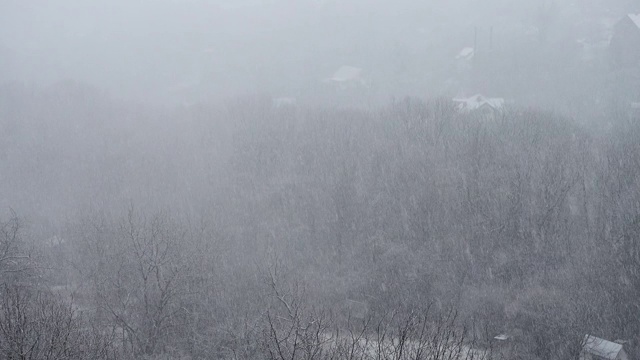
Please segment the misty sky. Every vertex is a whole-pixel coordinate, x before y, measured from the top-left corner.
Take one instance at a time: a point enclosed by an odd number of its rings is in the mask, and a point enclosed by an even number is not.
[[[478,47],[487,45],[491,26],[495,44],[520,41],[540,25],[542,12],[551,11],[560,21],[598,14],[597,21],[618,16],[618,9],[610,4],[605,8],[593,0],[568,2],[537,1],[411,0],[396,1],[268,0],[187,0],[83,1],[3,0],[0,6],[0,53],[3,80],[17,80],[46,85],[61,80],[77,80],[108,89],[116,95],[156,100],[179,98],[194,100],[213,95],[233,96],[239,94],[265,92],[282,96],[303,91],[345,64],[361,67],[382,79],[397,79],[402,69],[408,68],[427,81],[443,81],[448,63],[462,47],[474,45],[474,27],[478,28]]]

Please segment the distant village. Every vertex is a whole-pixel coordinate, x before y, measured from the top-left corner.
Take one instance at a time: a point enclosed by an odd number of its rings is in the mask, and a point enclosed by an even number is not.
[[[153,9],[145,9],[141,3],[131,8],[140,14],[136,20],[164,29],[157,34],[131,24],[124,24],[121,32],[111,30],[108,22],[86,23],[81,18],[66,19],[64,28],[50,38],[30,38],[28,33],[0,38],[0,62],[7,71],[0,74],[1,81],[39,78],[49,82],[72,79],[89,84],[100,84],[120,96],[176,104],[191,105],[200,101],[257,94],[272,97],[275,106],[298,104],[331,104],[364,107],[388,102],[392,97],[449,98],[461,112],[473,111],[476,106],[484,112],[513,104],[524,106],[540,106],[577,117],[602,115],[614,108],[636,113],[640,107],[640,48],[639,7],[623,0],[555,1],[495,1],[489,4],[457,0],[448,1],[446,6],[432,6],[419,2],[401,1],[397,5],[383,2],[322,0],[292,2],[287,0],[186,1],[160,0]],[[65,13],[59,12],[34,25],[33,34],[56,27]],[[184,21],[184,14],[194,14],[190,21]],[[159,24],[164,17],[173,20]]]
[[[413,91],[406,94],[423,98],[448,95],[452,105],[461,113],[472,113],[493,116],[510,104],[525,106],[542,106],[574,116],[581,116],[605,113],[613,108],[622,109],[632,115],[640,112],[640,31],[640,14],[630,13],[614,21],[610,19],[602,20],[598,31],[583,34],[580,38],[566,39],[548,46],[540,45],[550,36],[542,34],[542,30],[534,27],[522,30],[521,44],[504,45],[494,27],[474,28],[469,37],[469,43],[449,58],[453,65],[444,76],[442,91],[428,92],[421,96]],[[378,76],[376,69],[361,67],[357,64],[346,64],[338,67],[331,73],[318,77],[312,93],[316,96],[324,96],[338,104],[359,105],[369,105],[373,102],[386,100],[379,90],[388,84]],[[293,94],[285,94],[273,98],[274,107],[292,106],[306,98],[303,91],[298,97]]]

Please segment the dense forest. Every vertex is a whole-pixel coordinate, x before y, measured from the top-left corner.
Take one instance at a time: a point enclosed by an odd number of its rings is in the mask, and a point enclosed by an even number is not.
[[[177,107],[147,106],[121,100],[85,85],[65,81],[44,89],[7,83],[0,90],[0,205],[4,213],[0,228],[0,359],[488,359],[492,358],[561,359],[577,358],[585,334],[628,341],[630,356],[634,356],[640,327],[640,123],[633,113],[612,110],[603,116],[597,131],[572,119],[536,109],[512,107],[491,115],[458,113],[450,100],[405,98],[367,109],[354,109],[288,105],[275,108],[267,95]],[[507,348],[493,337],[508,334]]]

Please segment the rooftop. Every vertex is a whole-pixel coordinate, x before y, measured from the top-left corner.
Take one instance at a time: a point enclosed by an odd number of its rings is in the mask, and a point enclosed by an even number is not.
[[[342,82],[356,79],[360,78],[361,72],[362,74],[362,69],[357,67],[349,66],[342,66],[327,80],[331,81]]]
[[[585,342],[583,347],[583,351],[587,353],[601,357],[605,359],[609,359],[613,360],[617,358],[619,352],[622,350],[623,346],[620,344],[603,339],[593,336],[589,335],[585,335]]]
[[[485,106],[488,106],[496,110],[501,109],[504,105],[504,98],[488,98],[482,95],[478,94],[467,98],[455,98],[452,100],[458,104],[458,110],[467,112],[479,109]]]
[[[456,57],[456,59],[463,59],[468,60],[474,57],[474,48],[472,47],[465,47],[460,51]]]
[[[628,14],[627,16],[631,19],[638,28],[640,28],[640,14]]]

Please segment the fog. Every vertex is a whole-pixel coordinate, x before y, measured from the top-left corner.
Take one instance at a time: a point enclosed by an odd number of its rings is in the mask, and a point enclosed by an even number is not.
[[[399,1],[392,4],[382,1],[178,1],[20,1],[4,0],[2,6],[2,51],[4,79],[43,85],[70,79],[91,84],[107,90],[116,96],[154,102],[191,102],[214,98],[258,93],[313,99],[321,80],[330,77],[342,64],[362,68],[371,82],[370,97],[375,101],[386,101],[392,96],[418,95],[422,96],[457,95],[461,93],[491,92],[520,101],[552,102],[551,94],[544,98],[539,90],[554,90],[558,82],[543,78],[561,75],[575,79],[579,59],[590,55],[581,53],[606,45],[614,23],[634,8],[623,1],[532,2],[528,1]],[[490,79],[470,79],[470,75],[456,71],[456,56],[463,48],[475,46],[477,56],[484,55],[483,72],[490,73]],[[568,98],[582,95],[576,83],[574,87],[552,95]],[[543,75],[533,87],[522,84]]]
[[[537,1],[529,0],[128,0],[0,0],[0,359],[396,359],[636,359],[640,353],[640,3],[622,0]]]

